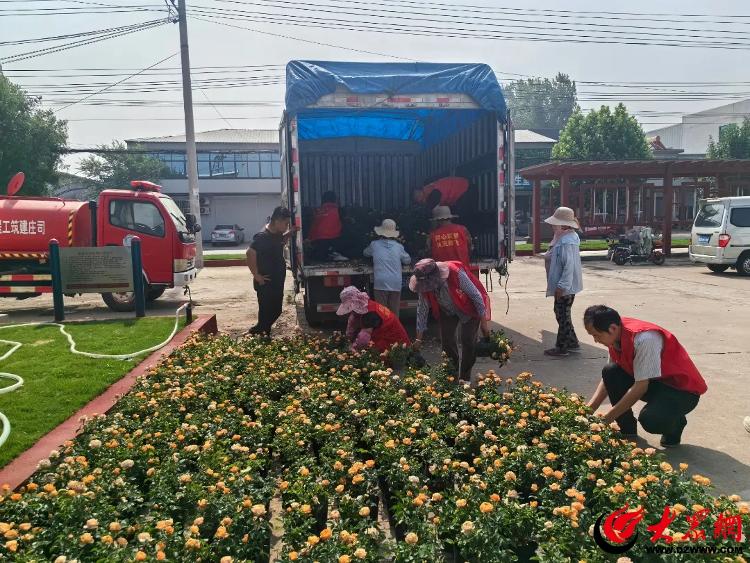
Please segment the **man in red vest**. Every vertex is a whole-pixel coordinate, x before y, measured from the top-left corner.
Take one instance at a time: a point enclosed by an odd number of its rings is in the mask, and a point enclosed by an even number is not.
[[[322,262],[330,259],[337,261],[348,260],[338,251],[343,230],[339,207],[336,195],[333,191],[327,191],[322,196],[322,205],[315,211],[308,237],[313,246],[313,258]]]
[[[340,294],[341,304],[336,312],[340,316],[349,316],[347,326],[347,337],[352,341],[354,350],[367,348],[371,344],[378,351],[382,353],[388,350],[395,344],[411,345],[411,341],[399,319],[386,307],[377,302],[370,299],[368,294],[359,290],[353,286],[347,286]]]
[[[484,336],[490,336],[488,321],[491,319],[489,298],[481,282],[459,261],[437,262],[431,259],[424,259],[415,264],[414,275],[410,278],[409,286],[412,291],[419,294],[415,345],[418,347],[426,330],[430,311],[439,320],[442,348],[458,369],[459,380],[470,383],[471,370],[476,360],[476,347],[477,335],[480,328]],[[461,342],[461,352],[460,357],[457,342],[458,335]]]
[[[452,214],[451,209],[446,206],[437,206],[432,213],[432,221],[436,224],[428,237],[428,247],[433,259],[437,262],[460,261],[467,269],[471,270],[470,262],[471,246],[471,235],[465,226],[451,222],[457,216]],[[479,270],[472,270],[476,277]]]
[[[623,434],[633,437],[637,432],[637,423],[631,407],[640,400],[646,403],[639,414],[638,421],[646,432],[662,435],[660,444],[664,447],[672,447],[680,444],[683,430],[687,423],[685,415],[696,407],[700,397],[707,389],[706,383],[685,349],[671,333],[655,324],[631,318],[622,318],[615,310],[603,305],[588,307],[584,314],[584,324],[587,332],[599,343],[608,347],[612,362],[602,370],[602,380],[588,404],[595,411],[608,396],[611,407],[603,418],[608,424],[616,420]]]

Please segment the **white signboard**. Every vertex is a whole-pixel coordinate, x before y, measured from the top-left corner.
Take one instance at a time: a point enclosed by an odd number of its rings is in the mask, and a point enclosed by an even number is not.
[[[133,279],[130,247],[104,247],[60,248],[60,262],[63,293],[83,293],[126,292],[133,291]]]

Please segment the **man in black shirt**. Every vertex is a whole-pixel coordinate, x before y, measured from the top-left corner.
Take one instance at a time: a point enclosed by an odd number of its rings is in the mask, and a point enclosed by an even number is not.
[[[283,250],[291,234],[290,225],[290,213],[288,209],[278,206],[273,212],[269,222],[262,231],[256,234],[246,254],[248,266],[253,276],[253,283],[258,299],[258,320],[256,325],[249,330],[249,334],[258,334],[269,336],[273,323],[278,319],[282,312],[286,266]]]

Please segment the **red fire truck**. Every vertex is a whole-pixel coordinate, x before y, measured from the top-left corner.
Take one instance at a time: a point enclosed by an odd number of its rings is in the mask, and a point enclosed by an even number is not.
[[[154,301],[168,288],[184,286],[196,278],[198,271],[195,266],[196,247],[195,235],[200,229],[195,217],[189,214],[185,216],[170,197],[160,192],[160,187],[149,182],[133,181],[130,189],[108,189],[101,192],[97,200],[84,202],[45,197],[25,197],[12,195],[19,189],[18,182],[8,190],[9,195],[0,197],[0,297],[30,298],[52,291],[48,259],[49,240],[55,238],[61,247],[122,246],[134,235],[141,239],[143,270],[147,301]],[[133,293],[102,293],[102,299],[114,311],[129,311],[134,309]]]

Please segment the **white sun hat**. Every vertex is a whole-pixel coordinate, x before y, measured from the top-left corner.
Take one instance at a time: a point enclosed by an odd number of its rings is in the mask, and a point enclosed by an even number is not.
[[[374,230],[377,235],[382,236],[388,238],[398,238],[400,233],[397,229],[397,226],[394,220],[390,219],[383,219],[381,226],[374,227]]]

